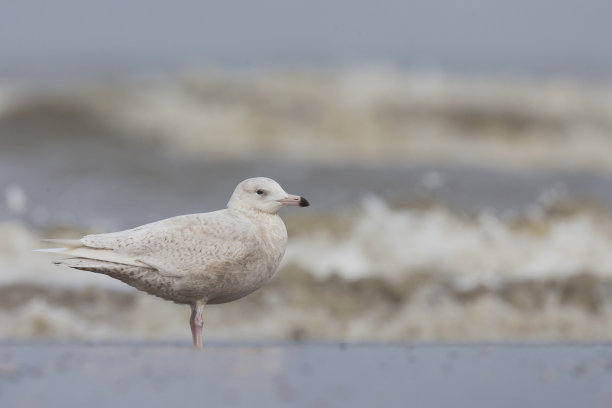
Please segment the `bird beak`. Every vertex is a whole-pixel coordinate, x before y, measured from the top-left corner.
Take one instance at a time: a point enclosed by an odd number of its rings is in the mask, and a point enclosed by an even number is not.
[[[278,202],[285,206],[297,206],[304,207],[309,206],[309,202],[304,198],[299,196],[293,195],[289,195],[284,199],[278,200]]]

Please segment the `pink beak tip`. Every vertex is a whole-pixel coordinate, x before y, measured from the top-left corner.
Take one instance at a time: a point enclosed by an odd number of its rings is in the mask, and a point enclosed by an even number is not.
[[[278,201],[284,205],[289,206],[295,206],[306,207],[310,205],[310,203],[304,197],[291,195],[288,198]]]

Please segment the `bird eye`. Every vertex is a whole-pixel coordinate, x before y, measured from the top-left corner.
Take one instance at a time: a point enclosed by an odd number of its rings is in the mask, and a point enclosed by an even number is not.
[[[264,194],[264,190],[260,189],[259,189],[255,192],[259,195],[263,195]]]

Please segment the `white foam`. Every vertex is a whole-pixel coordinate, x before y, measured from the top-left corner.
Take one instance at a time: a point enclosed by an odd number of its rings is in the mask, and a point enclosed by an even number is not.
[[[612,228],[610,219],[603,219],[593,214],[580,213],[537,221],[535,225],[522,227],[485,211],[475,218],[462,216],[441,208],[424,210],[410,209],[393,210],[375,196],[365,199],[361,210],[353,219],[351,228],[340,237],[335,233],[321,229],[308,236],[291,237],[285,263],[293,264],[322,278],[336,273],[348,280],[371,276],[393,280],[400,279],[407,274],[427,272],[446,274],[463,282],[471,281],[489,285],[528,279],[548,279],[561,278],[586,272],[605,278],[612,278]]]
[[[111,127],[121,129],[126,137],[160,140],[177,151],[199,159],[222,158],[245,159],[257,154],[278,155],[290,159],[311,162],[380,162],[402,164],[423,161],[515,167],[533,166],[582,168],[612,170],[608,152],[612,150],[612,87],[606,83],[591,84],[565,78],[539,79],[500,77],[469,77],[433,72],[410,72],[378,67],[362,68],[356,67],[335,71],[265,71],[243,75],[204,70],[181,77],[94,85],[60,92],[54,97],[101,119]],[[35,93],[21,103],[37,103]],[[43,101],[54,101],[53,95],[45,94]]]

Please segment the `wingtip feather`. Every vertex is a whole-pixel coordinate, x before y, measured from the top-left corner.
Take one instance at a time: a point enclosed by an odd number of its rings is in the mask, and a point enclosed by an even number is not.
[[[55,253],[62,252],[68,249],[69,248],[62,247],[60,248],[44,248],[31,250],[34,252],[38,252]]]

